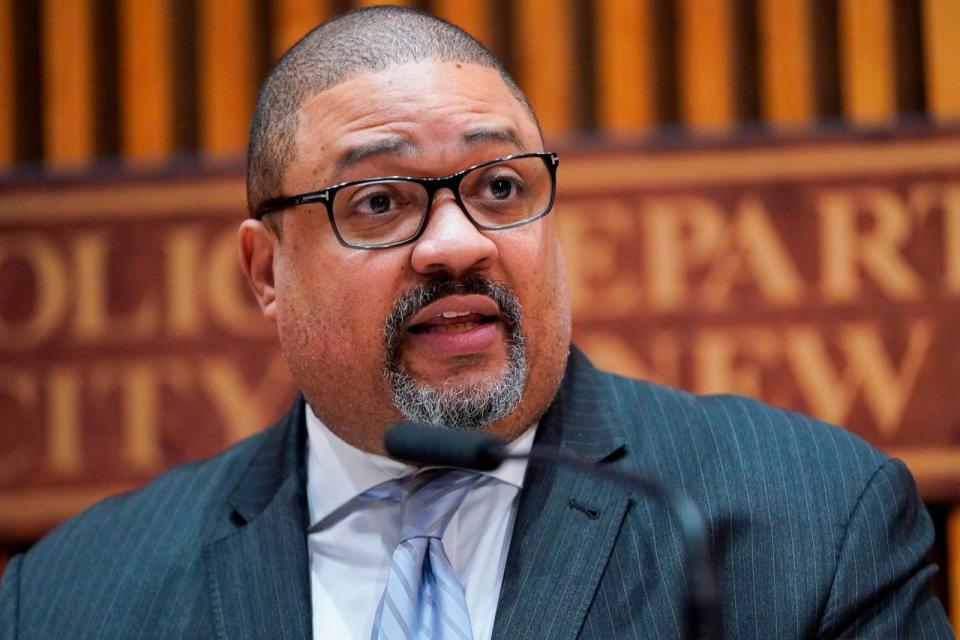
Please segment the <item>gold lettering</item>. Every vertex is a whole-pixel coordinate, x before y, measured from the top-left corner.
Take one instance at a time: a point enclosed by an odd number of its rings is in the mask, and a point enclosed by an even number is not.
[[[694,389],[699,393],[735,393],[756,397],[764,397],[763,379],[765,373],[778,366],[783,357],[781,337],[773,330],[761,328],[739,329],[706,329],[697,334],[694,350]]]
[[[823,295],[829,302],[851,302],[861,293],[860,268],[871,275],[878,287],[891,298],[898,300],[916,300],[922,296],[922,280],[901,253],[909,239],[913,229],[913,222],[902,200],[891,189],[866,188],[850,191],[832,190],[819,193],[818,208],[822,256],[821,273]],[[867,214],[871,223],[871,229],[862,231],[857,226],[866,219],[860,214]]]
[[[181,337],[199,334],[201,329],[198,284],[202,271],[200,257],[203,241],[202,229],[195,225],[176,227],[168,235],[164,246],[166,275],[167,326],[171,334],[176,337]]]
[[[105,395],[113,389],[119,389],[121,398],[123,434],[122,456],[133,472],[153,473],[164,463],[159,441],[160,373],[156,364],[148,361],[130,361],[121,363],[106,363],[95,368],[91,375],[91,385],[98,394]]]
[[[578,332],[576,342],[600,368],[620,374],[636,378],[653,380],[675,386],[680,384],[680,362],[681,348],[679,339],[675,334],[665,331],[660,331],[653,334],[649,343],[649,356],[646,361],[637,355],[637,345],[615,334],[601,331]]]
[[[714,257],[723,246],[726,236],[726,223],[723,210],[715,203],[705,198],[689,196],[654,198],[648,199],[642,215],[643,233],[643,251],[646,261],[649,299],[652,307],[657,310],[675,309],[689,303],[689,272],[692,268],[704,266]]]
[[[715,259],[703,283],[701,296],[705,306],[712,309],[720,309],[730,306],[732,290],[744,268],[749,269],[749,278],[758,285],[765,299],[773,305],[781,306],[801,303],[804,289],[802,280],[762,203],[756,197],[746,197],[740,202],[733,219],[733,246]]]
[[[274,328],[262,315],[246,285],[242,280],[237,254],[236,233],[231,230],[220,235],[213,245],[209,258],[207,289],[210,310],[214,320],[224,328],[240,336],[255,338],[269,337],[274,335]]]
[[[62,257],[52,241],[36,233],[19,233],[0,237],[0,266],[9,261],[21,260],[30,266],[35,284],[35,300],[29,317],[21,321],[14,322],[0,316],[0,348],[13,351],[26,351],[34,348],[50,338],[65,316],[68,291],[67,282],[67,270]]]
[[[125,315],[111,314],[109,310],[108,239],[105,231],[94,231],[78,234],[73,243],[73,250],[76,273],[76,308],[72,328],[78,339],[89,342],[100,341],[144,341],[157,331],[159,316],[156,299],[146,298],[134,312]]]
[[[952,295],[960,294],[960,185],[951,185],[943,192],[944,222],[945,287],[948,293]]]
[[[80,412],[81,404],[81,378],[75,367],[61,366],[52,369],[47,377],[48,394],[47,405],[45,465],[52,475],[60,477],[76,477],[83,471],[84,461]]]
[[[288,394],[292,386],[289,374],[282,357],[276,355],[268,364],[259,382],[255,386],[247,383],[235,363],[225,358],[205,358],[201,365],[202,384],[224,422],[227,432],[227,437],[231,442],[251,434],[257,429],[261,428],[273,418],[271,411],[277,398],[281,398]]]
[[[631,281],[631,271],[621,263],[622,244],[635,235],[635,218],[623,203],[602,199],[586,210],[564,205],[562,214],[556,216],[559,237],[564,248],[571,287],[573,314],[581,319],[605,319],[626,317],[638,311],[640,304],[640,289],[635,281]]]
[[[0,396],[7,396],[13,399],[18,406],[29,411],[36,410],[38,387],[36,376],[29,372],[12,367],[0,366]],[[12,481],[23,476],[29,469],[31,465],[31,459],[27,452],[28,448],[23,438],[14,437],[8,442],[13,446],[3,451],[0,457],[0,482]],[[26,429],[29,422],[25,415],[20,422],[13,421],[12,417],[20,414],[11,409],[5,412],[6,428],[10,428],[12,424],[19,424],[21,432]]]
[[[788,354],[788,364],[814,414],[827,421],[837,423],[845,421],[856,397],[861,390],[867,406],[881,432],[889,437],[896,432],[932,341],[933,330],[928,320],[917,320],[911,323],[906,349],[898,369],[891,361],[878,328],[867,324],[846,325],[840,332],[840,348],[844,355],[845,366],[842,373],[835,370],[823,338],[812,328],[792,327],[787,333],[785,342]]]

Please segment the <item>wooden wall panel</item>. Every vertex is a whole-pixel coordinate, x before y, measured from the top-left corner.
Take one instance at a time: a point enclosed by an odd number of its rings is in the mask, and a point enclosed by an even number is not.
[[[173,154],[175,149],[175,133],[172,4],[166,0],[123,0],[119,3],[120,71],[120,84],[121,148],[125,159],[136,161],[159,161]]]
[[[720,130],[731,126],[735,119],[735,72],[733,56],[733,0],[677,0],[680,73],[680,99],[682,123],[695,130]]]
[[[13,0],[0,0],[0,169],[10,167],[15,160],[16,146],[16,111],[15,107],[16,97],[16,77],[14,64],[15,54],[15,36],[13,20]]]
[[[433,5],[434,12],[439,16],[462,28],[490,49],[494,47],[491,19],[492,6],[490,0],[475,0],[467,3],[460,0],[436,0]]]
[[[331,14],[324,0],[276,0],[273,4],[273,32],[271,42],[273,60],[278,60],[284,52],[310,30],[319,24]]]
[[[874,125],[892,120],[896,114],[896,93],[894,55],[893,0],[841,0],[839,4],[840,58],[842,108],[847,120],[855,125]]]
[[[652,6],[650,0],[598,0],[596,6],[597,11],[595,40],[597,44],[597,73],[599,77],[599,90],[597,98],[599,126],[612,133],[635,133],[649,129],[656,120],[656,103],[654,75]]]
[[[255,49],[255,16],[253,0],[197,0],[197,37],[199,60],[199,133],[201,152],[212,157],[242,157],[246,142],[250,116],[257,88]]]
[[[923,0],[923,20],[927,106],[933,118],[943,120],[960,120],[960,3],[956,0]]]
[[[93,0],[45,0],[42,6],[42,23],[44,114],[44,155],[48,166],[55,168],[79,167],[92,160],[95,154],[95,89],[93,80],[95,60],[91,34],[94,4]]]
[[[815,118],[816,112],[813,67],[813,49],[810,0],[759,0],[758,11],[760,31],[760,60],[762,93],[761,100],[761,110],[767,122],[779,126],[795,126],[809,123]]]
[[[573,0],[518,0],[516,7],[517,16],[514,46],[518,81],[535,109],[544,133],[555,134],[573,129],[575,125],[574,90],[574,75],[576,71],[573,41]],[[556,70],[551,74],[545,70]]]

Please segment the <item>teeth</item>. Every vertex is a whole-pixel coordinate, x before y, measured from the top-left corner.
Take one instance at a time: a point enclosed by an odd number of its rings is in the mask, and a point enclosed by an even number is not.
[[[441,315],[444,319],[449,319],[466,316],[471,314],[471,311],[444,311]]]

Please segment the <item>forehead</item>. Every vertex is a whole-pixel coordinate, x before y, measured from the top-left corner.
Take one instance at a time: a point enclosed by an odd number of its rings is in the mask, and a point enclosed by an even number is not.
[[[338,85],[305,99],[299,110],[294,159],[288,172],[289,180],[331,181],[350,178],[352,169],[362,172],[381,167],[386,170],[393,166],[445,173],[465,162],[484,158],[484,153],[506,154],[521,151],[543,150],[539,130],[527,110],[516,98],[496,71],[488,67],[467,63],[422,61],[395,66],[382,71],[357,74]]]

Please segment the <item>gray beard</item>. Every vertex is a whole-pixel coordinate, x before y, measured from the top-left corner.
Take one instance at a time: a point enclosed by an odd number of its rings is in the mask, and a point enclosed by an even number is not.
[[[477,430],[508,415],[515,409],[521,398],[526,379],[527,370],[524,339],[520,329],[521,311],[517,298],[505,287],[479,276],[469,276],[459,280],[434,281],[418,286],[401,296],[385,323],[384,340],[387,354],[383,367],[383,375],[393,392],[393,404],[407,420],[450,429]],[[486,382],[467,384],[448,384],[432,386],[416,381],[401,365],[404,324],[422,308],[447,295],[486,294],[498,303],[507,334],[507,360],[505,369],[500,376]]]

